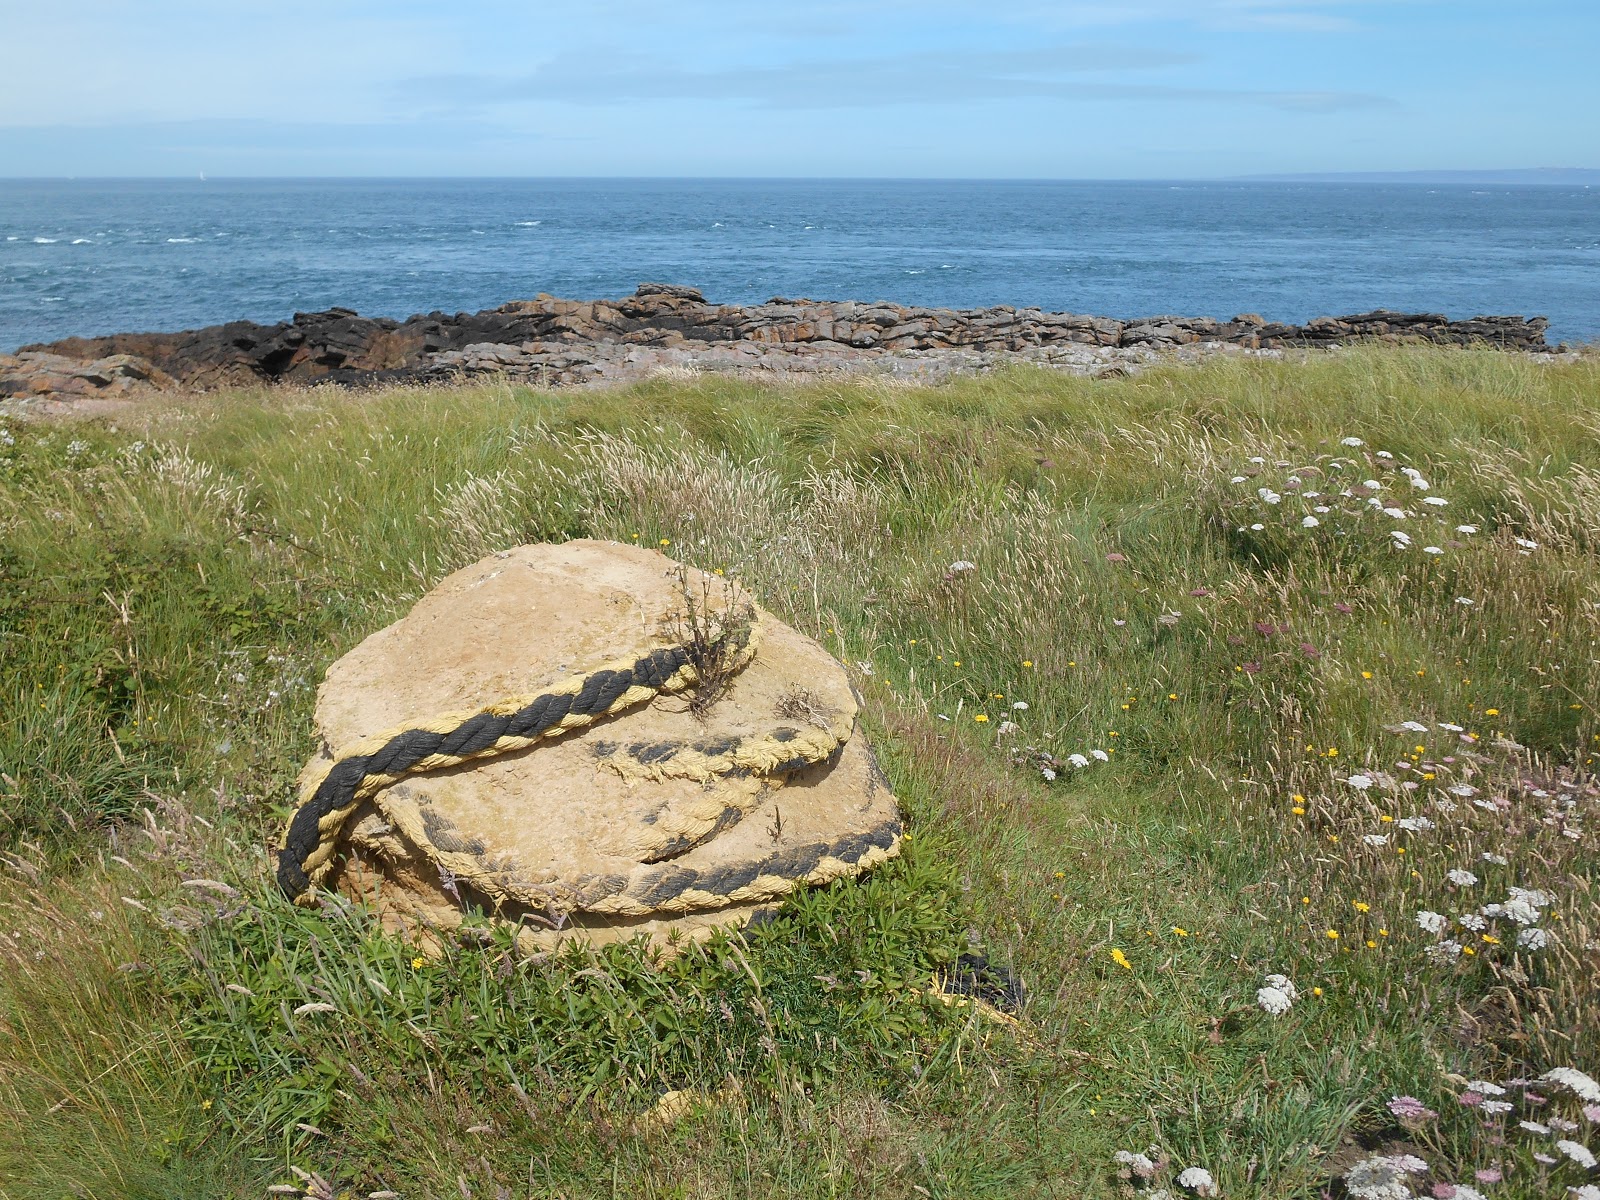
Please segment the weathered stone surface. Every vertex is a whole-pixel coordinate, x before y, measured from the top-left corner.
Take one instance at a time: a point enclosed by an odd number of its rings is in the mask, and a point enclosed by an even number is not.
[[[363,383],[493,372],[555,385],[634,377],[613,351],[619,345],[706,352],[732,344],[769,347],[793,356],[782,368],[773,354],[756,354],[764,369],[804,372],[820,369],[869,369],[880,358],[910,362],[913,375],[939,374],[916,356],[1010,354],[1088,346],[1107,351],[1168,351],[1181,346],[1208,345],[1248,351],[1340,345],[1371,338],[1545,352],[1546,319],[1493,315],[1452,322],[1442,315],[1376,312],[1314,319],[1303,325],[1273,323],[1248,313],[1225,323],[1213,319],[1164,316],[1127,321],[1006,306],[966,310],[925,309],[888,304],[775,298],[765,304],[743,307],[712,304],[695,288],[646,282],[633,295],[613,301],[571,301],[545,295],[472,314],[429,313],[402,320],[362,318],[348,308],[295,314],[292,321],[273,325],[239,322],[176,333],[116,335],[24,347],[14,356],[0,356],[0,396],[79,395],[121,386],[118,374],[101,386],[90,373],[64,371],[59,360],[91,365],[113,359],[147,364],[140,385],[208,388],[265,381]],[[1132,361],[1125,356],[1101,355],[1086,370]],[[579,356],[559,368],[552,358],[558,351]],[[971,358],[956,358],[954,369],[970,369]],[[501,356],[483,350],[487,346],[511,347]],[[1075,369],[1069,353],[1058,365]]]
[[[697,717],[682,697],[665,696],[521,752],[407,778],[383,790],[347,824],[334,887],[374,900],[387,922],[443,933],[456,927],[473,902],[523,923],[525,944],[546,949],[567,936],[600,943],[645,933],[657,941],[739,923],[795,888],[863,870],[899,851],[898,808],[855,725],[856,700],[842,667],[817,644],[763,612],[757,653],[723,698]],[[596,541],[522,547],[486,559],[447,578],[400,621],[372,635],[330,668],[318,696],[316,722],[327,756],[376,733],[516,695],[535,694],[617,658],[646,653],[673,640],[666,616],[684,607],[676,564],[655,551]],[[839,747],[830,759],[790,771],[705,773],[705,750],[773,735],[785,748],[803,737]],[[440,867],[405,831],[422,823],[436,844],[471,851],[485,889],[442,878]],[[710,586],[714,604],[728,602],[724,581],[689,572],[688,587]]]

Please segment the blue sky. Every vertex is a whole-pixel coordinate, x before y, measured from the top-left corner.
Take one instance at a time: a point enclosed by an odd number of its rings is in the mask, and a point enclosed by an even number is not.
[[[455,6],[414,0],[228,0],[56,0],[0,0],[0,26],[11,49],[0,113],[0,176],[545,175],[1202,178],[1258,173],[1600,166],[1600,0],[1009,0],[815,0],[803,4],[626,0],[471,0]]]

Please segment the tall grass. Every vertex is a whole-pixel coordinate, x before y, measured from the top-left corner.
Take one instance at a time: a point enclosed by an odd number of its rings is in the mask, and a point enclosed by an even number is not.
[[[1184,1167],[1205,1167],[1227,1196],[1317,1195],[1389,1173],[1406,1189],[1533,1197],[1597,1181],[1559,1142],[1600,1144],[1600,1119],[1552,1068],[1600,1074],[1593,707],[1599,700],[1600,363],[1392,348],[1282,362],[1221,361],[1103,382],[1025,371],[920,388],[868,381],[775,388],[726,377],[662,380],[620,391],[258,392],[192,397],[104,425],[12,427],[0,444],[0,843],[11,861],[0,941],[0,1195],[34,1195],[45,1180],[94,1196],[392,1190],[405,1195],[1097,1195],[1174,1186]],[[913,832],[910,863],[796,902],[777,925],[658,969],[635,950],[529,967],[484,946],[423,965],[355,913],[301,914],[272,898],[263,855],[311,742],[312,691],[326,665],[453,570],[503,545],[578,535],[636,542],[733,575],[849,665]],[[1027,985],[1015,1028],[925,1000],[936,969],[971,942]],[[667,1088],[699,1098],[677,1126],[642,1118]],[[1278,973],[1292,981],[1292,1006],[1274,1017],[1257,994]]]

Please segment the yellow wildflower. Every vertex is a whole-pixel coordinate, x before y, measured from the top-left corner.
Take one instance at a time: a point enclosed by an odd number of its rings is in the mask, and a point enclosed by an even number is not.
[[[1120,948],[1113,948],[1110,953],[1113,961],[1123,968],[1131,970],[1133,966],[1124,953]]]

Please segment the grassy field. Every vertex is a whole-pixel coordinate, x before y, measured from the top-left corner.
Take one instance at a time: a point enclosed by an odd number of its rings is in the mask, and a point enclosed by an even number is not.
[[[1590,753],[1600,739],[1600,362],[1389,348],[1282,363],[1228,359],[1103,382],[1020,371],[924,389],[867,381],[779,389],[714,375],[612,391],[264,392],[187,398],[96,423],[0,427],[0,1197],[431,1196],[447,1197],[1060,1196],[1554,1196],[1600,1185],[1600,1013],[1600,812]],[[906,810],[908,854],[870,879],[804,895],[776,923],[653,968],[636,947],[532,963],[494,936],[428,960],[349,909],[293,910],[270,887],[268,851],[312,742],[314,689],[327,665],[453,570],[505,545],[578,536],[635,541],[743,578],[771,609],[837,653],[867,698],[867,727]],[[927,997],[934,971],[971,947],[1015,972],[1027,991],[1014,1025]],[[697,1089],[701,1101],[676,1124],[647,1116],[668,1089]]]

